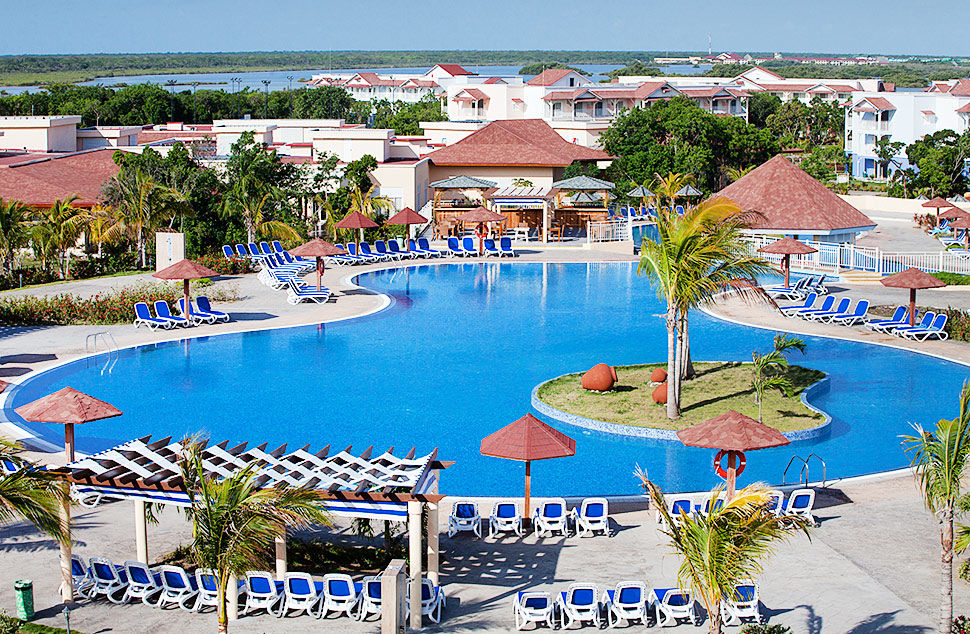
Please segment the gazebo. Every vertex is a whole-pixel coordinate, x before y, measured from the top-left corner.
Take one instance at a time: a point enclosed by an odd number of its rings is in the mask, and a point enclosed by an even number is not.
[[[270,451],[265,443],[250,448],[246,442],[233,446],[227,441],[214,444],[203,441],[202,459],[211,477],[222,478],[248,467],[254,468],[259,486],[268,487],[279,485],[310,488],[317,492],[332,515],[407,523],[409,536],[409,572],[411,625],[420,628],[422,561],[422,512],[427,506],[427,575],[435,584],[439,584],[438,504],[443,496],[438,493],[439,471],[451,465],[437,460],[437,449],[418,457],[414,448],[402,456],[393,455],[393,447],[375,457],[372,446],[356,456],[350,446],[341,451],[331,451],[330,444],[312,454],[308,446],[288,451],[286,444]],[[179,465],[185,444],[168,437],[156,440],[146,436],[71,463],[56,471],[83,493],[94,492],[110,500],[132,499],[135,504],[135,519],[138,548],[137,559],[147,564],[147,527],[145,521],[145,502],[186,507],[190,504]],[[281,579],[286,571],[285,539],[278,539],[276,545],[276,573]],[[237,612],[235,593],[229,593],[229,614],[231,620]],[[66,561],[70,567],[69,546]]]
[[[758,249],[759,252],[782,255],[782,267],[784,274],[785,287],[789,287],[790,271],[790,255],[805,255],[816,252],[818,250],[790,237],[784,237]]]
[[[910,288],[909,314],[910,322],[910,326],[915,326],[916,296],[917,289],[927,289],[944,287],[947,285],[937,278],[914,267],[911,267],[901,272],[879,280],[884,286],[896,288]]]
[[[718,474],[726,480],[727,491],[726,495],[728,500],[734,497],[736,477],[744,471],[745,465],[744,452],[787,445],[791,441],[778,430],[757,421],[736,411],[731,410],[721,415],[677,432],[678,438],[687,446],[700,447],[721,450],[715,457],[714,466]],[[728,458],[726,471],[720,464],[725,454]]]
[[[561,226],[580,228],[584,227],[586,222],[606,220],[611,192],[616,186],[608,181],[584,175],[553,182],[552,188],[560,191],[555,197],[555,217]]]
[[[433,203],[433,212],[434,220],[438,226],[438,231],[442,238],[456,221],[455,217],[464,211],[483,205],[488,197],[488,193],[498,187],[496,182],[464,175],[459,175],[430,183],[429,186],[434,190]]]

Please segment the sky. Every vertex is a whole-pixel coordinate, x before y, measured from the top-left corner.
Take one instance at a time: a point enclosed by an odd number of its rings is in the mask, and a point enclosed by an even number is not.
[[[505,49],[670,51],[707,49],[710,33],[714,51],[736,51],[918,54],[970,56],[970,39],[959,25],[966,18],[967,0],[883,0],[874,3],[839,0],[663,0],[494,0],[471,2],[456,0],[359,0],[350,2],[323,0],[35,0],[0,0],[4,24],[0,54],[297,50],[417,50]]]

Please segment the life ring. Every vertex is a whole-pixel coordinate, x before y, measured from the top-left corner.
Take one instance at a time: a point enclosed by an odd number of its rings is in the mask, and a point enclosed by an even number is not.
[[[714,468],[717,475],[721,478],[727,480],[727,472],[721,465],[722,458],[730,453],[728,450],[720,450],[716,455],[714,459]],[[741,475],[745,469],[746,465],[746,458],[743,452],[737,452],[739,463],[736,469],[736,476]]]

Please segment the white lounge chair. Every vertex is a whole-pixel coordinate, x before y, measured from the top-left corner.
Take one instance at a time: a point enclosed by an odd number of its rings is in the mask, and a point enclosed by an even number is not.
[[[808,520],[812,526],[817,526],[818,522],[812,513],[815,499],[815,490],[808,488],[795,490],[791,493],[788,500],[783,504],[783,511],[785,516],[799,516]]]
[[[557,604],[560,614],[561,625],[565,630],[574,624],[582,625],[586,621],[590,622],[596,627],[600,627],[600,612],[599,593],[596,585],[589,583],[574,583],[569,585],[566,591],[560,593],[557,599]]]
[[[124,565],[129,584],[122,601],[127,602],[138,599],[147,605],[155,607],[159,596],[164,590],[159,573],[152,571],[146,564],[135,561],[125,561]]]
[[[433,623],[440,623],[442,611],[446,605],[446,598],[444,593],[440,586],[435,586],[430,579],[422,578],[421,589],[421,604],[422,616],[427,616]],[[410,605],[410,601],[408,600],[407,604],[409,613]]]
[[[72,554],[71,561],[71,571],[72,585],[75,593],[83,598],[88,598],[88,591],[93,583],[88,566],[80,555]],[[58,594],[60,594],[62,587],[58,587]]]
[[[782,516],[785,500],[785,495],[783,491],[777,490],[768,490],[769,500],[769,504],[767,508],[768,511],[777,517]]]
[[[158,570],[163,590],[159,596],[156,607],[162,609],[169,605],[175,605],[186,611],[193,611],[195,607],[193,600],[197,598],[199,594],[198,587],[194,578],[190,577],[182,567],[169,565],[162,565]]]
[[[553,629],[555,625],[554,603],[549,592],[523,591],[516,594],[513,601],[513,616],[516,630],[522,630],[526,625],[533,624],[537,627],[541,624]]]
[[[283,618],[292,610],[299,612],[304,612],[308,615],[316,616],[315,611],[322,598],[324,586],[323,582],[315,582],[309,574],[301,572],[288,572],[284,575],[283,586],[284,599],[276,617]]]
[[[755,583],[738,584],[731,595],[723,598],[721,604],[722,621],[724,625],[741,625],[744,620],[751,619],[756,623],[760,624],[762,619],[759,607],[760,601],[758,587]]]
[[[568,513],[566,504],[564,499],[560,498],[555,498],[539,505],[534,511],[533,518],[534,525],[537,535],[541,538],[546,532],[551,536],[557,531],[561,531],[564,536],[568,536]]]
[[[658,626],[676,626],[680,620],[688,620],[697,625],[695,609],[695,602],[689,592],[676,588],[655,588],[650,592],[649,602],[655,609]]]
[[[355,617],[354,612],[360,603],[363,587],[363,583],[355,583],[348,574],[326,574],[323,579],[323,592],[319,616],[326,619],[330,612],[343,613],[350,617]]]
[[[218,610],[219,603],[218,580],[216,573],[213,570],[198,568],[195,573],[196,583],[199,591],[199,595],[194,606],[194,611],[201,612],[204,607],[211,607]],[[245,589],[245,582],[241,580],[237,580],[237,602],[243,596]]]
[[[581,507],[573,509],[572,514],[578,536],[588,535],[593,536],[596,531],[603,531],[604,535],[609,536],[609,522],[608,503],[605,498],[598,497],[594,498],[587,498],[582,501]]]
[[[608,625],[614,627],[622,620],[630,621],[639,619],[646,628],[648,624],[648,605],[646,589],[643,583],[636,581],[619,582],[614,589],[604,591],[602,602],[605,608]]]
[[[379,577],[375,576],[370,576],[363,579],[363,585],[361,595],[361,602],[357,618],[362,621],[366,621],[368,616],[373,614],[380,618],[382,612],[381,585],[381,581]]]
[[[510,501],[499,501],[494,504],[492,512],[489,518],[489,538],[494,537],[501,532],[514,532],[518,537],[523,537],[523,519],[518,507],[517,503]]]
[[[128,585],[127,576],[122,566],[116,566],[108,558],[92,557],[89,561],[91,584],[87,590],[87,598],[95,599],[102,594],[113,603],[121,604]]]
[[[449,517],[449,529],[448,534],[450,538],[461,531],[470,531],[480,538],[482,537],[481,530],[481,518],[476,504],[466,500],[459,500],[454,503],[451,515]]]
[[[283,599],[283,581],[275,581],[271,573],[259,571],[246,571],[246,602],[242,612],[243,616],[253,610],[264,609],[267,613],[275,615]]]

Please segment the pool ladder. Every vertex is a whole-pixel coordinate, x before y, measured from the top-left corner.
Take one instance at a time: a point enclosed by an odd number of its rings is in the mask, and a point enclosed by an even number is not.
[[[94,353],[92,359],[97,359],[99,352],[99,341],[101,342],[107,355],[105,363],[100,372],[102,376],[106,373],[110,373],[119,357],[117,344],[112,334],[106,331],[101,331],[86,335],[85,340],[85,353],[88,354]]]
[[[793,455],[783,473],[782,486],[787,484],[787,476],[790,470],[793,465],[800,465],[798,482],[802,483],[803,486],[807,487],[810,480],[809,476],[810,472],[810,462],[814,459],[821,465],[822,471],[821,487],[825,488],[827,483],[826,472],[826,463],[817,454],[811,453],[805,459],[797,455]]]

